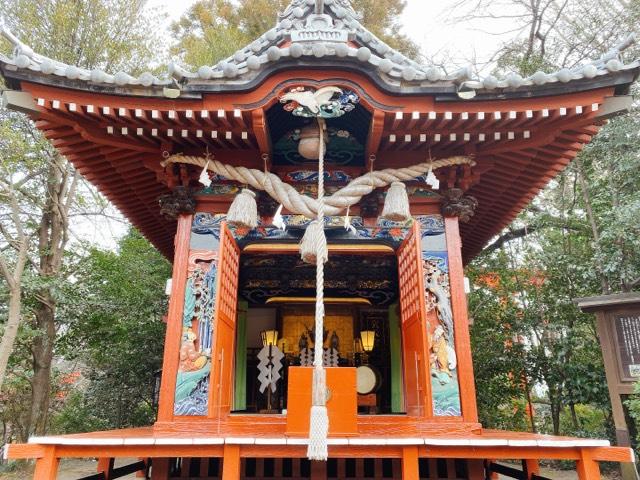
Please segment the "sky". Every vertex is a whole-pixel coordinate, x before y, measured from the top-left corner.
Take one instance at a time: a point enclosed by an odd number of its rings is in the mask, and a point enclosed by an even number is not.
[[[513,26],[504,20],[465,22],[457,21],[453,23],[452,13],[453,7],[460,0],[407,0],[407,7],[401,20],[404,29],[404,33],[421,46],[424,54],[439,61],[444,57],[452,59],[456,64],[485,63],[499,47],[506,37],[502,32],[510,30]],[[171,21],[177,20],[197,0],[149,0],[148,7],[162,9],[168,16],[166,29]]]

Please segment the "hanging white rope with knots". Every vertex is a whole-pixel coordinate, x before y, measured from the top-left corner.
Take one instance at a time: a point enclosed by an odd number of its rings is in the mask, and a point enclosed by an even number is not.
[[[323,362],[324,356],[323,342],[324,338],[324,265],[328,260],[328,251],[327,242],[324,230],[324,167],[325,145],[324,141],[326,125],[324,118],[318,117],[319,134],[320,138],[319,147],[318,172],[318,210],[316,219],[307,227],[300,246],[301,258],[307,263],[316,263],[316,290],[314,364],[312,390],[312,404],[310,416],[309,442],[306,456],[311,460],[325,461],[328,457],[327,439],[329,426],[328,414],[326,406],[326,373]]]

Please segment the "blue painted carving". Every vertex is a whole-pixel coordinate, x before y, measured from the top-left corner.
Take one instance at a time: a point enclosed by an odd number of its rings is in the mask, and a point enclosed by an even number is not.
[[[209,377],[211,366],[210,358],[213,329],[213,317],[215,310],[217,265],[215,261],[204,263],[199,263],[187,281],[185,289],[185,300],[183,312],[183,327],[175,394],[174,415],[198,416],[207,414],[207,405]],[[196,333],[194,330],[194,320],[198,320]]]
[[[439,235],[444,233],[444,218],[440,215],[423,215],[415,217],[416,221],[420,223],[422,236],[423,237]]]
[[[286,181],[305,183],[317,183],[318,179],[318,172],[311,170],[300,170],[287,173],[284,179]],[[348,182],[352,180],[351,176],[345,172],[340,170],[334,170],[332,171],[325,171],[324,176],[326,182]]]
[[[413,219],[409,219],[405,221],[400,222],[386,219],[381,217],[379,217],[376,222],[376,226],[383,228],[397,228],[410,229],[413,224],[414,220]]]
[[[221,223],[226,219],[226,215],[215,215],[207,213],[196,213],[196,214],[192,223],[192,233],[206,235],[212,235],[219,240],[220,234]]]
[[[203,189],[196,193],[199,195],[208,195],[217,196],[230,195],[234,195],[240,191],[239,187],[233,184],[218,184],[212,183],[210,186]]]
[[[396,247],[406,238],[411,222],[407,223],[383,222],[374,228],[365,227],[363,219],[359,217],[350,217],[350,223],[355,228],[355,232],[344,230],[344,217],[325,217],[326,234],[329,240],[352,241],[374,240]],[[260,223],[256,229],[250,230],[245,228],[229,227],[240,246],[261,241],[299,241],[304,230],[311,220],[301,215],[285,215],[283,218],[287,227],[286,232],[274,226]],[[227,217],[223,214],[197,213],[194,218],[192,232],[199,235],[210,235],[217,241],[220,237],[220,225]]]
[[[433,407],[435,416],[461,416],[460,394],[455,346],[455,338],[454,323],[450,299],[448,257],[446,249],[439,250],[440,244],[446,247],[442,241],[444,237],[444,221],[440,215],[418,216],[417,221],[421,224],[423,249],[422,255],[425,290],[425,299],[429,313],[435,311],[437,321],[436,325],[428,324],[428,333],[430,341],[430,367],[432,382]]]
[[[199,290],[197,309],[195,314],[199,321],[199,330],[198,335],[199,341],[199,350],[209,355],[211,352],[211,346],[213,330],[213,318],[215,310],[216,295],[217,289],[217,265],[215,261],[212,261],[208,270],[205,273],[202,269],[198,269],[193,273],[198,276]]]
[[[207,414],[208,404],[209,377],[210,369],[210,362],[205,368],[197,372],[191,372],[178,377],[178,382],[176,386],[176,399],[174,407],[174,414],[180,416],[203,416]]]
[[[423,238],[444,234],[444,222],[441,215],[419,215],[405,222],[396,222],[380,218],[374,228],[365,227],[363,219],[357,216],[350,218],[350,223],[356,229],[356,234],[339,234],[339,230],[344,230],[344,217],[340,216],[332,217],[325,217],[325,225],[328,235],[343,240],[379,240],[388,242],[395,247],[405,238],[414,221],[420,222]],[[237,241],[245,243],[262,239],[269,240],[292,240],[298,238],[289,231],[283,231],[271,225],[259,222],[259,226],[254,230],[230,227]],[[193,219],[192,234],[211,235],[218,241],[221,223],[226,219],[226,215],[222,214],[197,213]],[[284,215],[283,218],[287,228],[293,230],[306,228],[311,220],[301,215]]]
[[[433,198],[440,197],[440,195],[432,190],[427,186],[407,185],[407,192],[410,198],[417,197],[422,197]]]
[[[196,302],[196,295],[193,278],[189,278],[186,285],[185,292],[185,301],[183,313],[183,328],[190,328],[192,325],[192,321],[195,314]]]

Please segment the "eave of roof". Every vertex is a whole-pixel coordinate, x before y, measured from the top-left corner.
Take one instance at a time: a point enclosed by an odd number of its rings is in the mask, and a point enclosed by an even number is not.
[[[377,155],[379,168],[406,166],[424,161],[428,148],[438,159],[472,150],[478,162],[477,179],[468,192],[481,202],[471,223],[461,225],[464,258],[467,262],[522,209],[552,177],[562,170],[598,130],[598,126],[609,116],[625,108],[623,98],[615,96],[615,88],[609,87],[579,93],[527,99],[469,104],[435,104],[425,97],[398,100],[398,109],[377,111],[376,121],[380,129],[378,141],[371,147]],[[21,93],[34,103],[33,110],[40,119],[37,126],[89,181],[97,185],[150,240],[169,257],[175,224],[158,218],[157,197],[168,190],[158,176],[163,149],[170,144],[173,150],[198,155],[209,149],[222,161],[252,168],[262,168],[260,153],[267,150],[259,140],[262,122],[251,123],[255,113],[260,113],[263,103],[254,103],[253,92],[197,100],[139,99],[100,94],[81,94],[72,90],[23,82]],[[265,92],[272,92],[279,81],[293,81],[288,72],[280,72],[264,86]],[[220,211],[225,211],[231,198],[216,199]],[[312,76],[314,82],[325,75],[324,81],[331,81],[332,71]],[[246,94],[251,98],[251,103],[243,103]]]
[[[414,83],[400,82],[393,84],[383,81],[371,68],[341,59],[334,60],[328,59],[315,61],[306,59],[284,61],[267,67],[247,83],[223,84],[212,81],[186,84],[180,87],[180,98],[185,99],[199,98],[207,94],[235,92],[240,93],[255,90],[269,77],[283,70],[324,70],[331,69],[349,71],[362,74],[371,80],[383,92],[394,95],[408,96],[433,96],[436,102],[463,102],[472,103],[478,101],[530,98],[586,91],[609,86],[623,86],[622,94],[628,93],[628,86],[636,80],[640,71],[640,62],[626,65],[622,71],[604,73],[593,78],[586,78],[575,80],[569,83],[551,82],[543,85],[517,88],[504,88],[489,90],[480,90],[473,99],[461,99],[458,95],[458,86],[441,83]],[[10,87],[19,89],[19,82],[24,81],[81,91],[130,97],[146,97],[165,98],[162,89],[132,85],[119,86],[99,84],[63,77],[54,77],[32,70],[18,69],[9,64],[3,63],[0,57],[0,71]]]

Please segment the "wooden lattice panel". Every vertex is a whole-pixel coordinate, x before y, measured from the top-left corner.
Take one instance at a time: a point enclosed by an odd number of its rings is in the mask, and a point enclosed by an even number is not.
[[[224,223],[220,233],[220,245],[218,275],[218,286],[216,306],[217,311],[216,316],[221,316],[224,321],[235,324],[237,309],[238,283],[239,273],[239,262],[240,252],[230,231]]]
[[[410,233],[401,246],[398,251],[399,285],[401,313],[402,322],[406,322],[418,315],[423,315],[426,311],[424,289],[424,281],[422,269],[421,255],[420,234],[419,225],[416,221]]]
[[[426,322],[426,307],[420,242],[421,238],[420,225],[416,221],[410,233],[398,250],[399,283],[403,362],[403,373],[405,393],[404,397],[406,413],[410,415],[424,417],[431,417],[432,407],[429,374],[429,357],[427,345]]]
[[[220,247],[218,257],[218,272],[214,327],[215,346],[211,356],[212,365],[210,401],[209,416],[219,418],[228,415],[231,409],[233,393],[234,354],[235,330],[237,311],[238,281],[240,251],[228,227],[223,222],[220,233]]]

